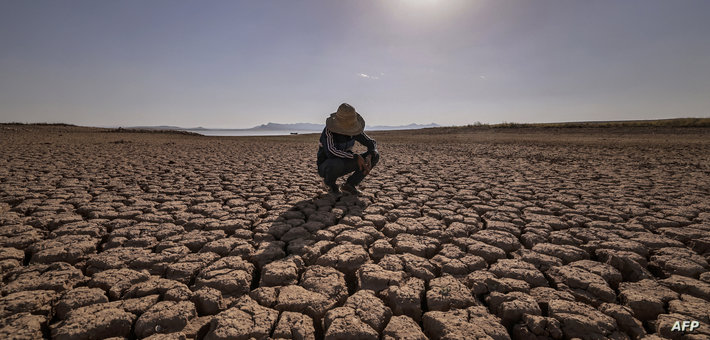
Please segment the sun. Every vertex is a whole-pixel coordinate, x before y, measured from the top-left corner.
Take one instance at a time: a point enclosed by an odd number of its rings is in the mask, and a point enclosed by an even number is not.
[[[469,11],[473,8],[478,6],[482,1],[468,0],[390,0],[378,2],[383,8],[387,12],[391,13],[395,19],[403,25],[420,27],[430,25],[435,25],[442,20],[445,20],[463,11]]]
[[[432,6],[437,4],[441,1],[439,0],[402,0],[402,2],[413,6]]]

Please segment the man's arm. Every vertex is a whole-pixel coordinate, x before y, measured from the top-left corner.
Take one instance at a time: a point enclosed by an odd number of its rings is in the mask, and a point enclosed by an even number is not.
[[[357,135],[354,139],[366,147],[367,147],[367,152],[365,153],[365,157],[372,154],[377,153],[377,149],[376,148],[377,144],[375,140],[371,138],[363,132],[361,134]]]
[[[336,157],[350,159],[354,158],[354,154],[348,151],[338,150],[335,145],[332,132],[326,128],[325,131],[325,148],[328,154]]]

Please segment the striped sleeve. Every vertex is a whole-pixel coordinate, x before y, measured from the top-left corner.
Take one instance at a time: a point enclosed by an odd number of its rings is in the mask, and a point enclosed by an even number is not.
[[[367,154],[369,155],[377,152],[376,148],[377,144],[375,140],[371,138],[363,132],[362,133],[356,136],[355,138],[358,142],[367,147]]]
[[[367,144],[371,143],[372,145],[372,150],[376,150],[377,144],[375,140],[371,138],[363,131],[362,134],[364,136],[366,141],[370,143],[364,143],[367,147],[368,146],[368,151],[372,151],[369,149],[369,145],[367,145]]]
[[[344,158],[352,159],[354,156],[352,153],[336,149],[334,144],[333,137],[333,136],[330,130],[326,129],[326,149],[333,155],[337,157]]]

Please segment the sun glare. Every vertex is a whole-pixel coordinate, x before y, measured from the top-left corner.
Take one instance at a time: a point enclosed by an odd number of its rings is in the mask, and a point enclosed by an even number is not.
[[[393,0],[378,2],[383,6],[385,10],[393,14],[397,21],[407,26],[412,26],[429,25],[433,25],[440,21],[452,16],[461,11],[468,10],[478,6],[481,2],[470,0]]]
[[[440,0],[392,0],[383,2],[383,4],[387,4],[390,6],[394,6],[401,9],[409,9],[416,10],[436,8],[446,4],[446,1]]]
[[[437,0],[403,0],[404,3],[406,3],[417,6],[426,6],[435,5],[439,3],[441,1]]]

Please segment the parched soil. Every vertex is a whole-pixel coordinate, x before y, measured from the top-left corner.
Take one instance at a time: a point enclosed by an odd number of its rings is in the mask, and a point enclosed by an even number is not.
[[[121,132],[81,127],[0,125],[0,338],[94,339],[98,338],[211,339],[708,339],[710,330],[710,129],[617,128],[613,129],[491,129],[429,130],[374,133],[382,160],[362,184],[363,196],[326,195],[314,168],[318,135],[270,137],[206,137],[182,134]],[[675,322],[698,321],[698,329],[672,330]]]

